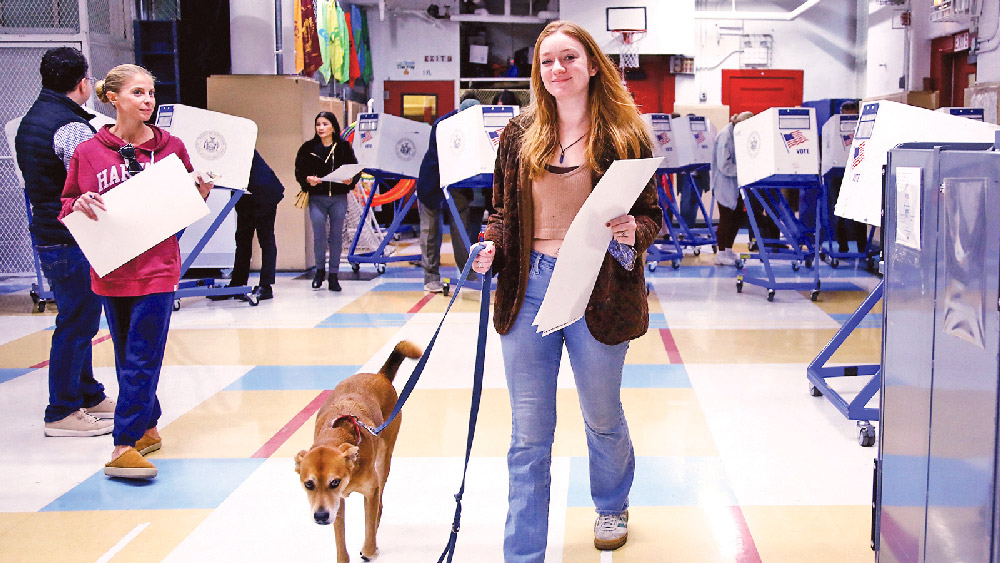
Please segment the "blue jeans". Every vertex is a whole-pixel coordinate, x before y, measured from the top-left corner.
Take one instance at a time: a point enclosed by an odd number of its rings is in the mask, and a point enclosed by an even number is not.
[[[105,312],[113,342],[119,386],[119,395],[115,413],[113,436],[115,445],[134,445],[147,430],[155,427],[161,414],[156,392],[166,344],[170,318],[172,313],[174,296],[172,292],[130,297],[103,297]]]
[[[104,386],[94,378],[92,366],[92,341],[100,326],[101,305],[99,297],[91,291],[90,265],[77,245],[36,246],[43,272],[49,283],[58,306],[55,329],[52,336],[49,360],[49,403],[45,411],[44,422],[56,422],[82,408],[93,407],[105,399]]]
[[[680,215],[686,225],[690,228],[694,228],[697,220],[699,191],[693,179],[689,174],[682,173],[677,175],[678,182],[679,208]]]
[[[315,264],[317,269],[325,269],[331,273],[338,273],[342,251],[344,223],[348,205],[347,194],[327,195],[309,194],[309,211],[313,232],[313,240]],[[327,246],[330,251],[330,268],[325,268]]]
[[[524,302],[510,331],[500,336],[513,417],[511,445],[508,453],[509,487],[509,509],[505,528],[504,555],[506,563],[542,562],[545,554],[549,513],[551,452],[556,422],[557,376],[564,342],[570,359],[585,425],[588,446],[591,495],[599,514],[619,514],[628,507],[628,496],[633,480],[635,464],[634,452],[620,400],[622,373],[628,342],[612,346],[601,343],[593,337],[584,319],[547,336],[541,336],[532,324],[547,289],[557,259],[532,251],[529,278]]]

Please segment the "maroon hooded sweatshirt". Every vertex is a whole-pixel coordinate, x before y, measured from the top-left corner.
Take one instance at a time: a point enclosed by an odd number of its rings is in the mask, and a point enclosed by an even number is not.
[[[181,263],[178,237],[173,235],[101,278],[91,268],[92,288],[96,294],[106,296],[136,296],[176,291],[179,280]],[[59,216],[60,220],[72,211],[73,204],[78,197],[89,192],[105,193],[130,178],[124,158],[117,151],[125,142],[110,132],[110,125],[100,128],[95,137],[80,144],[72,158],[62,196],[62,211]],[[140,146],[135,147],[137,160],[143,167],[176,153],[189,172],[194,171],[187,152],[180,139],[152,125],[153,138]]]

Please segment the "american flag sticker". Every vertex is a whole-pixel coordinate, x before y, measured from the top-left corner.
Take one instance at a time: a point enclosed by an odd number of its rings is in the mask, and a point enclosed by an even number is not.
[[[865,154],[864,153],[865,141],[863,141],[853,150],[853,167],[856,168],[863,162]]]
[[[796,130],[789,133],[782,135],[786,148],[789,149],[800,144],[807,142],[807,139],[800,130]]]
[[[666,145],[670,143],[670,139],[669,135],[665,132],[660,132],[656,134],[656,139],[661,147]]]
[[[366,143],[372,140],[373,138],[373,133],[370,131],[364,131],[361,135],[361,141],[362,143]]]
[[[707,138],[704,132],[699,131],[694,133],[694,135],[695,139],[698,144],[701,144],[705,142]]]
[[[488,132],[488,136],[491,142],[492,147],[496,150],[498,147],[500,140],[501,133],[503,132],[503,128],[502,128],[491,131]]]
[[[849,148],[851,145],[853,141],[853,134],[850,134],[846,135],[842,135],[842,140],[844,148]]]

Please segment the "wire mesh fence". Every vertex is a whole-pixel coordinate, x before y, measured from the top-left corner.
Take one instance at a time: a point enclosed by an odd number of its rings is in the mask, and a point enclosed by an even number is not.
[[[0,75],[0,127],[20,118],[35,100],[41,87],[39,65],[44,51],[57,46],[72,46],[80,49],[88,56],[91,76],[102,77],[115,65],[134,62],[132,38],[133,12],[129,1],[109,0],[0,0]],[[0,275],[34,273],[34,261],[28,229],[28,218],[23,189],[16,174],[13,148],[6,135],[0,135]],[[110,117],[114,116],[113,108],[92,98],[92,108]],[[86,14],[85,25],[81,25],[81,14]],[[176,6],[176,0],[169,3]]]

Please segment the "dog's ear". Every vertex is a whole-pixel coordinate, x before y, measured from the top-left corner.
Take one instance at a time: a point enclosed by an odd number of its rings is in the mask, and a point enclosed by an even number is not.
[[[306,450],[302,450],[298,452],[294,458],[294,469],[297,474],[300,470],[301,460],[303,459],[307,452]]]
[[[359,449],[357,446],[345,444],[342,444],[341,449],[341,453],[345,459],[353,463],[357,462],[359,454]]]

